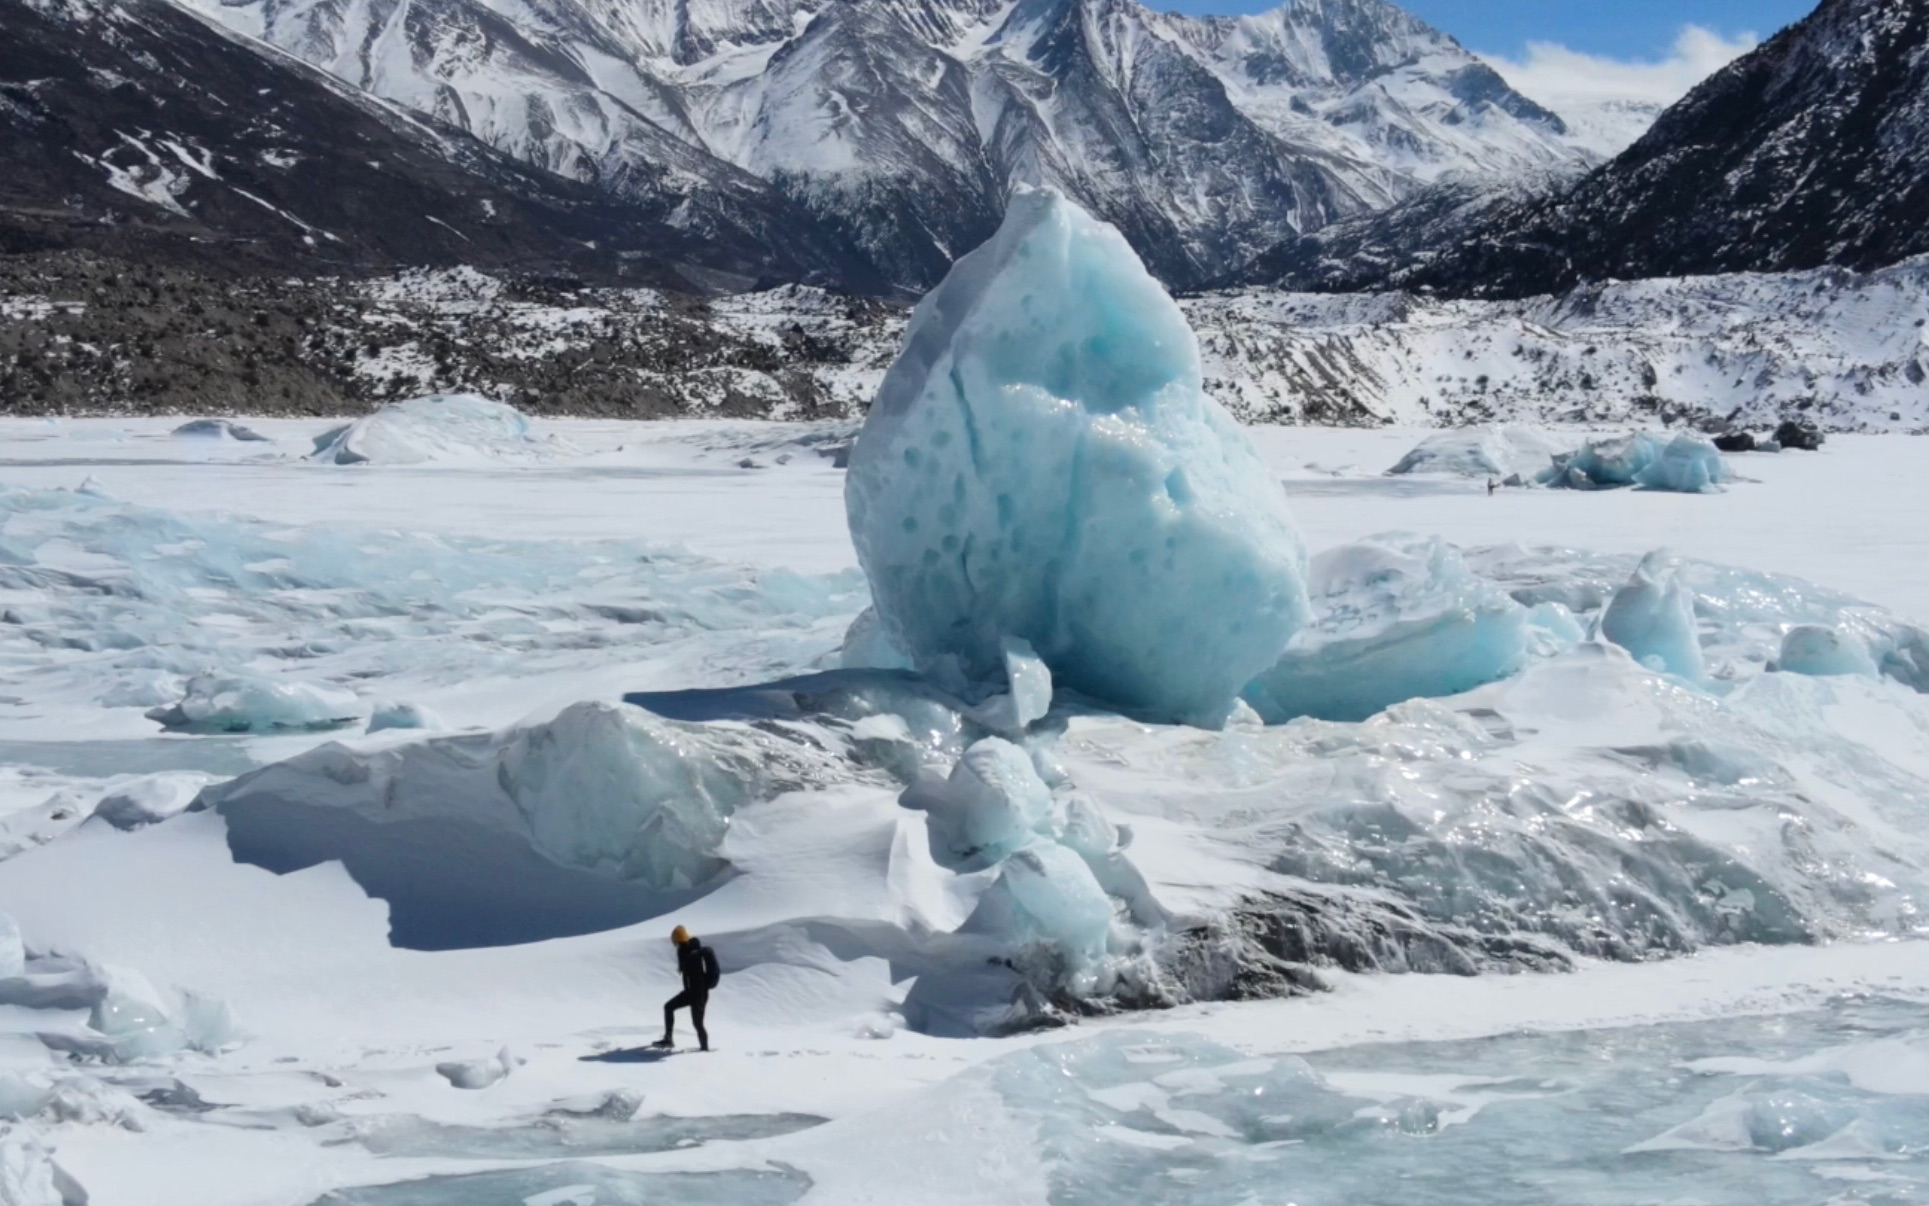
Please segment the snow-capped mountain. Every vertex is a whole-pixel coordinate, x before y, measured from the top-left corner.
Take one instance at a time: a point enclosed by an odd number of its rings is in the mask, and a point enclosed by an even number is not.
[[[1774,272],[1834,265],[1869,270],[1929,251],[1929,159],[1929,9],[1919,0],[1825,0],[1812,15],[1710,78],[1666,114],[1628,151],[1571,189],[1501,217],[1479,237],[1388,280],[1462,294],[1520,296],[1556,292],[1583,280],[1632,279],[1736,271]]]
[[[1450,38],[1382,0],[1297,0],[1262,16],[1201,20],[1151,12],[1130,0],[180,0],[374,93],[467,131],[518,158],[664,209],[687,229],[704,233],[718,210],[791,203],[802,231],[821,223],[890,280],[910,290],[932,285],[956,256],[991,234],[1014,182],[1055,184],[1125,232],[1165,281],[1184,287],[1220,277],[1288,237],[1388,205],[1448,175],[1500,178],[1587,163],[1589,157],[1556,116],[1527,100]]]
[[[17,252],[81,248],[121,254],[142,265],[177,262],[270,274],[388,267],[400,262],[569,272],[683,288],[811,278],[861,284],[862,266],[842,260],[834,238],[811,238],[809,220],[777,197],[760,209],[755,189],[739,209],[666,222],[667,214],[540,171],[457,131],[439,128],[299,61],[162,0],[0,0],[0,230],[0,248]]]

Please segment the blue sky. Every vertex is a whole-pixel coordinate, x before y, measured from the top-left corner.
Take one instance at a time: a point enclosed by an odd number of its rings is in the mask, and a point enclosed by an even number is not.
[[[1405,0],[1402,5],[1476,50],[1519,59],[1530,42],[1559,44],[1582,53],[1616,59],[1654,61],[1671,54],[1683,29],[1692,24],[1731,40],[1749,32],[1764,38],[1812,10],[1815,0]],[[1229,14],[1261,11],[1276,6],[1279,0],[1152,0],[1151,7],[1201,14]]]

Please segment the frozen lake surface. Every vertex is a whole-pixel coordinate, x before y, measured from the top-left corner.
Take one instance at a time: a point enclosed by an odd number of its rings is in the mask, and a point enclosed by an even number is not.
[[[1092,713],[1070,715],[1057,753],[1069,777],[1135,834],[1129,853],[1164,909],[1201,918],[1314,885],[1334,899],[1395,900],[1445,963],[1321,968],[1330,991],[1289,1000],[1197,1002],[1005,1037],[946,1037],[931,999],[971,962],[943,943],[983,889],[930,863],[922,815],[900,808],[884,760],[857,768],[840,751],[902,751],[918,737],[845,700],[675,699],[731,719],[630,722],[622,696],[759,685],[833,670],[846,627],[867,604],[830,448],[850,431],[754,424],[542,422],[530,447],[415,464],[331,465],[305,459],[327,422],[250,421],[268,442],[172,437],[170,421],[0,422],[0,892],[25,944],[18,967],[0,942],[0,1092],[0,1201],[144,1204],[1075,1203],[1904,1203],[1929,1201],[1929,947],[1918,908],[1929,873],[1929,699],[1896,679],[1769,673],[1784,629],[1847,616],[1873,633],[1929,617],[1929,488],[1917,439],[1837,436],[1821,452],[1732,457],[1742,480],[1713,495],[1500,489],[1473,478],[1384,476],[1424,432],[1263,429],[1253,433],[1314,553],[1394,530],[1447,541],[1487,580],[1598,610],[1643,555],[1666,546],[1699,596],[1707,681],[1691,688],[1585,640],[1500,682],[1377,717],[1203,733]],[[614,819],[569,807],[603,783],[578,766],[641,768],[719,810],[718,866],[605,867]],[[660,1002],[673,992],[672,920],[715,942],[727,972],[709,1013],[716,1052],[654,1057]],[[201,789],[285,760],[314,807],[346,801],[353,825],[234,808],[181,812]],[[526,917],[597,892],[602,924],[557,923],[538,941],[498,944],[483,912],[514,896],[490,876],[539,856],[557,875],[513,898]],[[449,825],[448,792],[491,816],[488,829]],[[1503,951],[1467,937],[1504,930],[1544,945]],[[703,767],[751,765],[741,799]],[[417,726],[364,732],[378,710]],[[455,1088],[448,1065],[490,1084]]]

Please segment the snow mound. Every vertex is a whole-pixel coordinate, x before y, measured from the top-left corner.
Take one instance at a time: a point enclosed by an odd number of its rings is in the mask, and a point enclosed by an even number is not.
[[[473,395],[434,395],[388,404],[373,414],[319,437],[312,459],[330,464],[413,464],[436,461],[542,455],[554,445],[533,435],[530,420],[514,407]]]
[[[573,705],[550,720],[495,732],[434,737],[365,751],[332,743],[207,790],[196,803],[225,817],[231,851],[241,860],[284,873],[338,858],[364,890],[389,902],[392,940],[399,946],[432,949],[504,944],[616,928],[678,908],[722,882],[732,869],[721,851],[734,814],[750,803],[859,778],[898,785],[916,778],[925,763],[960,748],[968,728],[959,713],[905,678],[826,675],[755,691],[690,692],[638,697],[661,711],[595,701]],[[799,699],[818,711],[800,723]]]
[[[1277,483],[1235,421],[1202,392],[1198,346],[1182,315],[1118,233],[1051,190],[1017,193],[998,235],[955,265],[943,284],[923,300],[852,452],[845,497],[852,533],[887,640],[938,681],[986,683],[1002,680],[1006,637],[1028,641],[1060,687],[1153,717],[1210,725],[1223,723],[1241,686],[1273,662],[1305,618],[1304,553]]]
[[[1530,481],[1546,471],[1563,450],[1538,431],[1509,425],[1492,425],[1438,432],[1426,438],[1388,471],[1389,475],[1440,474],[1467,477],[1503,479],[1516,476]]]
[[[1822,625],[1802,625],[1791,629],[1784,638],[1775,668],[1785,672],[1821,677],[1854,675],[1874,678],[1879,671],[1866,643],[1853,633]]]
[[[377,704],[372,710],[366,731],[372,733],[388,730],[425,730],[442,729],[448,727],[432,710],[413,703],[394,701]]]
[[[214,777],[203,772],[179,771],[146,775],[118,787],[101,798],[91,815],[117,829],[132,830],[165,821],[185,811]]]
[[[174,437],[230,440],[240,442],[271,442],[270,437],[261,434],[246,426],[227,419],[200,419],[190,421],[175,428],[171,433]]]
[[[1472,573],[1463,558],[1441,540],[1393,533],[1324,552],[1314,558],[1309,572],[1315,621],[1298,634],[1278,663],[1248,685],[1243,696],[1268,723],[1281,723],[1303,716],[1358,722],[1406,699],[1455,695],[1515,673],[1528,659],[1531,618],[1526,609]]]
[[[188,681],[185,696],[173,705],[151,709],[145,715],[170,731],[206,734],[266,733],[292,731],[325,731],[354,723],[363,709],[354,694],[303,682],[280,682],[244,671],[198,675]]]
[[[1636,486],[1651,490],[1687,493],[1707,493],[1734,478],[1719,450],[1707,438],[1685,432],[1670,439],[1652,432],[1638,432],[1618,439],[1590,442],[1576,452],[1555,458],[1555,464],[1540,475],[1539,482],[1556,487],[1589,490]]]

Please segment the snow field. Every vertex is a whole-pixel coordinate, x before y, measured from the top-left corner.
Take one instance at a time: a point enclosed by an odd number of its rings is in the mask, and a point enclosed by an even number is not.
[[[1615,1201],[1633,1175],[1723,1201],[1916,1191],[1919,1095],[1858,1070],[1918,1059],[1929,970],[1910,934],[1929,856],[1916,836],[1929,782],[1922,698],[1896,677],[1769,672],[1832,667],[1814,628],[1893,653],[1910,617],[1929,614],[1910,442],[1836,437],[1822,453],[1732,457],[1743,478],[1721,494],[1502,492],[1452,477],[1385,478],[1415,432],[1254,431],[1276,477],[1369,652],[1384,636],[1356,583],[1403,593],[1372,557],[1440,558],[1438,615],[1494,609],[1526,635],[1518,674],[1373,716],[1209,732],[1132,722],[1054,692],[1052,763],[1032,772],[1076,787],[1048,824],[1083,866],[1116,852],[1173,919],[1206,923],[1247,899],[1285,900],[1383,972],[1572,966],[1558,976],[1365,975],[1319,967],[1332,992],[1279,1003],[1198,1003],[1009,1038],[943,1038],[973,1025],[958,1003],[1009,1001],[1011,974],[977,972],[1004,940],[965,930],[1007,867],[960,873],[934,859],[932,824],[899,797],[1012,719],[881,677],[831,675],[848,624],[868,602],[842,522],[842,475],[808,449],[780,466],[758,426],[557,424],[571,450],[554,459],[338,467],[304,460],[322,423],[252,422],[272,443],[170,440],[171,423],[9,423],[4,458],[7,635],[0,739],[20,838],[0,865],[0,908],[19,924],[23,979],[73,1007],[5,1007],[4,1069],[28,1087],[10,1152],[35,1186],[69,1174],[97,1202],[379,1202],[666,1195],[689,1201],[1073,1201],[1130,1184],[1150,1201],[1376,1201],[1364,1170],[1419,1177],[1402,1201],[1444,1201],[1476,1178],[1500,1201]],[[727,828],[690,848],[731,868],[698,896],[551,929],[409,941],[402,884],[496,890],[521,863],[468,861],[497,847],[446,824],[510,835],[513,852],[618,887],[648,882],[621,858],[664,798],[726,800]],[[353,726],[170,737],[144,713],[184,701],[194,669],[133,665],[142,647],[168,647],[358,702]],[[172,774],[219,780],[267,766],[377,825],[431,824],[420,842],[326,833],[299,870],[250,848],[245,805],[181,813]],[[1648,552],[1667,545],[1688,594],[1706,681],[1694,688],[1593,637]],[[76,1061],[37,1034],[116,1039],[91,980],[141,976],[167,1027],[185,1022],[187,993],[227,1008],[234,1037],[160,1054]],[[629,1063],[671,990],[670,912],[724,955],[712,1056]],[[361,735],[362,722],[398,699],[433,713],[436,728]],[[1241,1087],[1291,1095],[1302,1129],[1247,1109]],[[486,1089],[457,1089],[437,1065],[506,1067]],[[1236,935],[1206,926],[1198,950],[1237,964]],[[666,791],[637,776],[656,765],[696,777]],[[1531,1138],[1544,1158],[1523,1177],[1506,1154]],[[1316,589],[1313,631],[1346,633]],[[127,683],[150,671],[169,689],[135,700]],[[357,864],[372,849],[395,855],[386,880]],[[606,755],[541,762],[543,744]],[[1211,987],[1213,958],[1178,986]],[[919,1160],[879,1160],[907,1138]],[[244,801],[246,778],[208,796]],[[1664,962],[1597,962],[1697,950]]]

